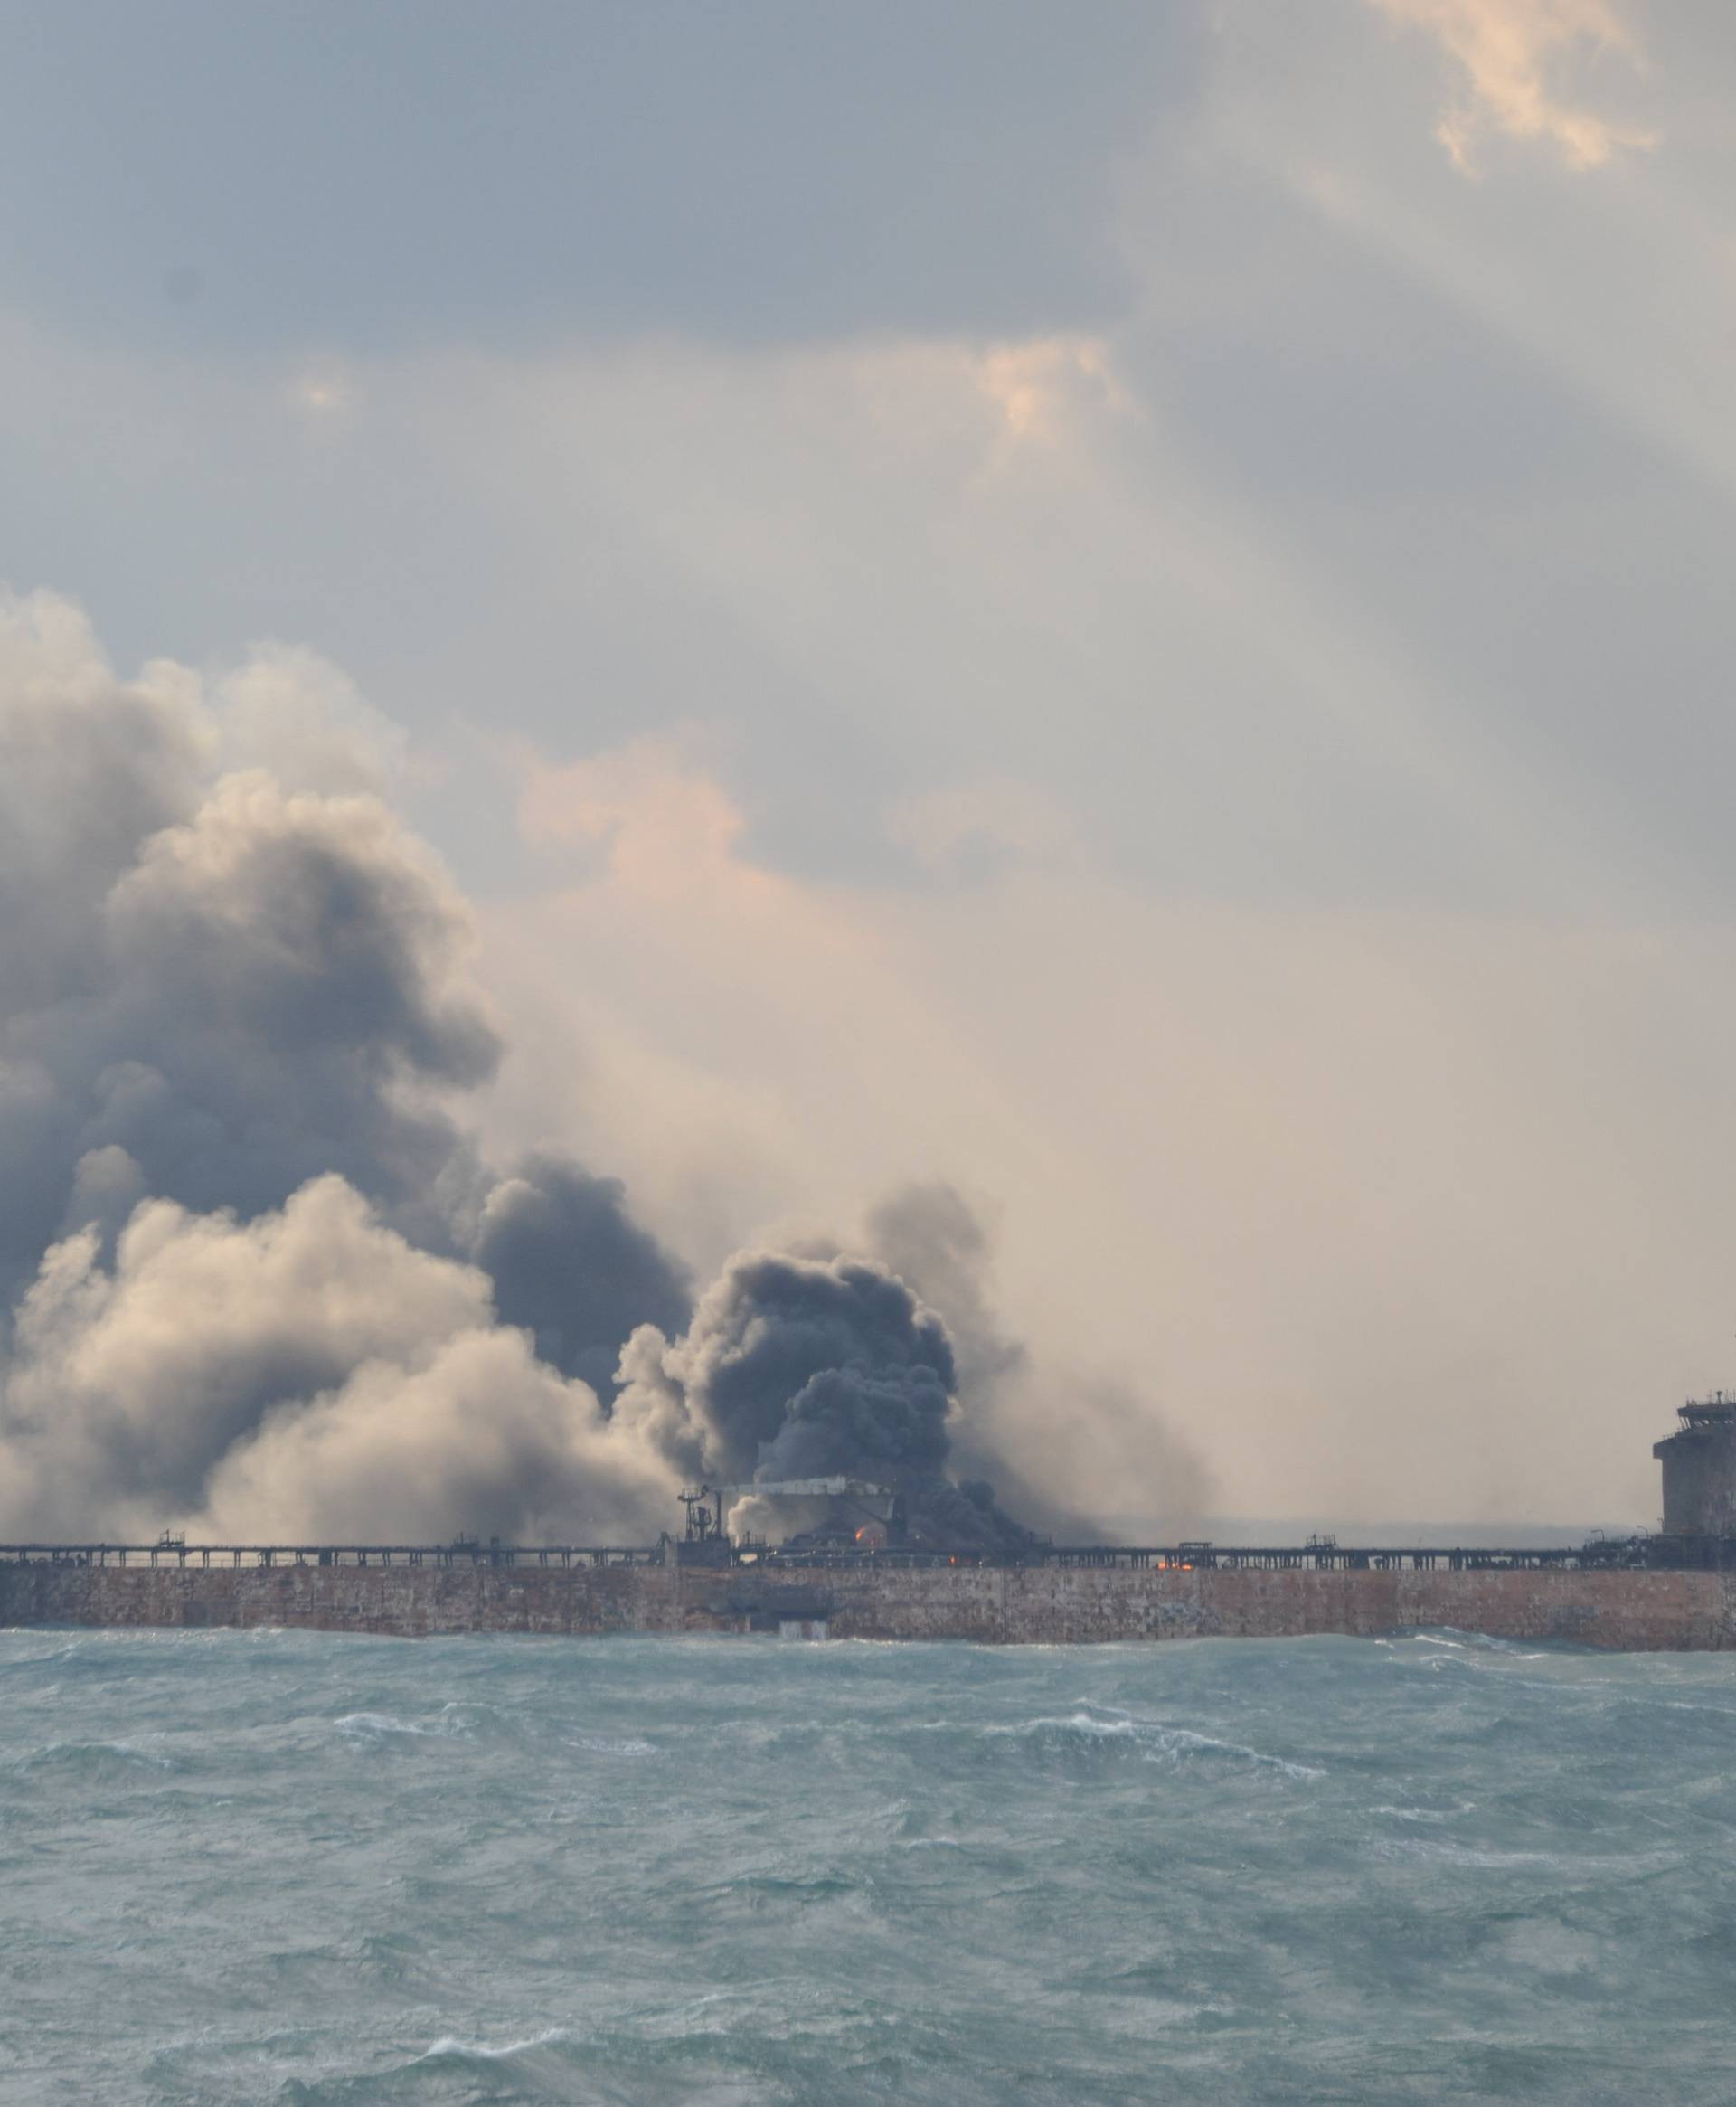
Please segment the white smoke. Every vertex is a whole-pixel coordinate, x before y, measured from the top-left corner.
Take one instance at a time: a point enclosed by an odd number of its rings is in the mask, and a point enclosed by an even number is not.
[[[665,1460],[629,1427],[604,1415],[592,1391],[537,1359],[529,1335],[495,1325],[458,1331],[411,1365],[377,1359],[362,1363],[338,1390],[268,1415],[259,1431],[225,1456],[212,1482],[212,1526],[241,1541],[288,1530],[300,1539],[425,1542],[448,1537],[458,1515],[476,1532],[510,1541],[590,1545],[654,1542],[674,1516],[678,1480]]]
[[[134,1535],[192,1512],[205,1531],[249,1540],[337,1532],[375,1540],[448,1536],[456,1516],[486,1531],[536,1530],[563,1541],[626,1528],[656,1535],[675,1490],[668,1469],[631,1431],[611,1425],[590,1390],[538,1362],[527,1335],[495,1323],[490,1282],[478,1270],[418,1250],[383,1224],[344,1181],[330,1176],[302,1187],[283,1208],[242,1224],[231,1214],[196,1215],[163,1200],[145,1203],[122,1232],[112,1269],[99,1263],[96,1234],[84,1231],[52,1248],[21,1309],[5,1406],[6,1483],[0,1489],[0,1520],[10,1529],[81,1534],[94,1511]]]

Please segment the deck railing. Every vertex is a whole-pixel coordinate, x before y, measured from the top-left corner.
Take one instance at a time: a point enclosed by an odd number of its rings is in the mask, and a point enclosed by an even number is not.
[[[722,1571],[751,1572],[755,1569],[984,1566],[1051,1566],[1191,1571],[1299,1572],[1568,1570],[1736,1564],[1736,1541],[1642,1538],[1594,1541],[1577,1547],[1349,1546],[1328,1543],[1266,1546],[1184,1544],[1163,1546],[1042,1545],[990,1553],[836,1546],[794,1551],[758,1549]],[[524,1545],[464,1541],[449,1545],[199,1545],[171,1538],[146,1545],[39,1543],[0,1544],[0,1563],[189,1571],[324,1567],[370,1568],[590,1568],[663,1564],[670,1557],[672,1540],[651,1545]]]

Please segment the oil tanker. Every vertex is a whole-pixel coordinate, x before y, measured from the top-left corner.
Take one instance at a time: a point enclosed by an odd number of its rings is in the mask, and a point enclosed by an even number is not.
[[[1593,1537],[1577,1547],[1348,1546],[1318,1535],[1295,1545],[1068,1545],[1033,1540],[951,1547],[912,1527],[905,1488],[841,1478],[697,1488],[684,1495],[685,1526],[648,1546],[521,1545],[462,1537],[448,1545],[197,1545],[170,1534],[149,1545],[24,1544],[0,1545],[0,1626],[299,1627],[407,1636],[477,1631],[561,1634],[773,1632],[791,1637],[1073,1644],[1218,1637],[1379,1636],[1411,1629],[1449,1628],[1518,1641],[1559,1641],[1623,1649],[1716,1649],[1736,1645],[1736,1400],[1721,1394],[1681,1406],[1677,1429],[1653,1450],[1663,1467],[1663,1526],[1655,1534]],[[746,1493],[824,1504],[824,1521],[774,1545],[729,1534],[725,1501]]]

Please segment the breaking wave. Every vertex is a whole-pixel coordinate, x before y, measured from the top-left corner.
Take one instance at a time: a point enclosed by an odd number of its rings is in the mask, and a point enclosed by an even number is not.
[[[1312,1779],[1326,1775],[1322,1768],[1288,1760],[1247,1745],[1188,1729],[1121,1714],[1109,1715],[1082,1708],[1064,1716],[1047,1716],[1009,1725],[990,1725],[983,1731],[992,1736],[1064,1743],[1071,1736],[1087,1742],[1127,1741],[1151,1760],[1183,1761],[1190,1757],[1221,1757],[1269,1766],[1294,1779]]]

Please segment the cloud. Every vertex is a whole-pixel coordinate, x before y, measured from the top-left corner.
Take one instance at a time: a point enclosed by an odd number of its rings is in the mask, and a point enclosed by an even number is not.
[[[1009,856],[1024,858],[1054,857],[1072,851],[1077,845],[1074,825],[1059,802],[1033,786],[1005,777],[991,777],[952,787],[910,792],[896,803],[889,817],[889,833],[930,871],[950,873],[978,869]]]
[[[548,767],[531,755],[521,758],[520,826],[527,841],[542,848],[577,843],[596,845],[635,889],[667,893],[684,890],[693,876],[730,865],[738,883],[752,883],[751,873],[731,857],[745,825],[741,810],[720,785],[690,760],[673,738],[638,740],[608,753],[561,767]]]
[[[1621,150],[1645,149],[1656,144],[1656,136],[1598,114],[1569,99],[1555,82],[1583,48],[1633,58],[1634,42],[1611,0],[1369,0],[1393,21],[1431,33],[1466,74],[1470,99],[1444,115],[1437,133],[1459,169],[1471,172],[1477,136],[1486,126],[1519,140],[1548,142],[1576,170],[1600,167]]]
[[[970,375],[1004,420],[1005,436],[1011,440],[1052,440],[1061,437],[1068,413],[1081,402],[1090,409],[1107,408],[1124,414],[1131,413],[1134,404],[1114,374],[1108,342],[1097,337],[1056,336],[1033,338],[995,345],[969,359]]]

